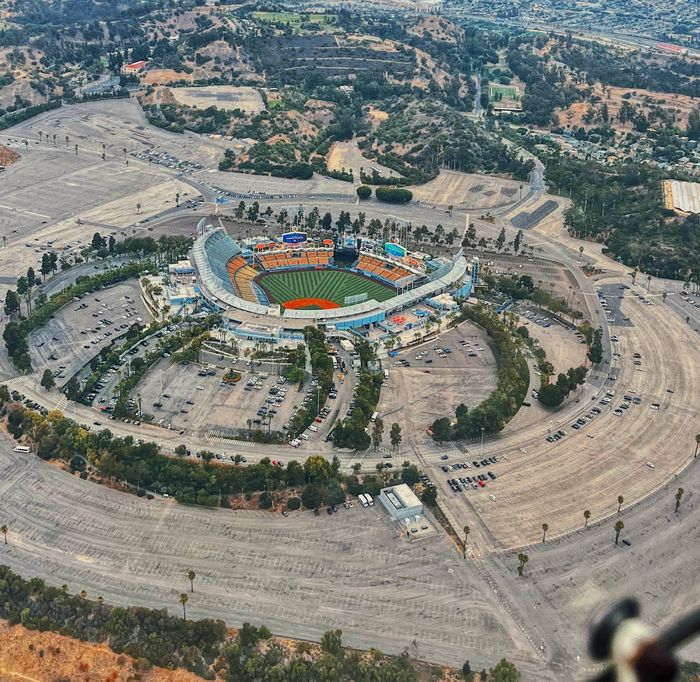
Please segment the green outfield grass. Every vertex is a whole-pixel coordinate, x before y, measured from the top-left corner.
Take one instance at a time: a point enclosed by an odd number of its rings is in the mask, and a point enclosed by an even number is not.
[[[275,272],[260,275],[255,281],[265,290],[271,302],[280,304],[297,299],[312,298],[327,299],[343,307],[345,297],[366,293],[368,298],[382,302],[396,295],[395,289],[370,278],[350,272],[331,270],[299,270],[301,271]]]

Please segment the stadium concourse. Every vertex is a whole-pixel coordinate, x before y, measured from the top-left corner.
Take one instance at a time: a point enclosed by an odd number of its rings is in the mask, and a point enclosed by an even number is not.
[[[240,326],[256,330],[254,335],[271,340],[294,337],[308,324],[326,324],[341,330],[354,329],[385,321],[391,314],[446,292],[469,293],[471,281],[466,260],[460,251],[452,259],[440,258],[434,259],[409,252],[397,243],[380,244],[374,241],[347,236],[335,240],[309,241],[305,232],[290,232],[273,241],[268,237],[251,238],[237,244],[222,227],[215,229],[201,221],[191,253],[191,259],[196,275],[198,293],[207,304],[222,313],[234,330]]]

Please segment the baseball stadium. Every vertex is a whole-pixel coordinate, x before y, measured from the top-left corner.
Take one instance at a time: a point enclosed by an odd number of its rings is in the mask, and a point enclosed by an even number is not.
[[[269,237],[251,238],[238,243],[220,227],[202,226],[191,253],[191,260],[197,273],[198,293],[208,304],[235,322],[274,325],[284,329],[298,329],[309,323],[331,324],[340,329],[355,328],[382,321],[389,314],[425,298],[455,288],[467,271],[466,259],[460,253],[452,259],[428,257],[422,254],[412,254],[400,245],[347,236],[311,241],[304,232],[290,232],[271,242]]]

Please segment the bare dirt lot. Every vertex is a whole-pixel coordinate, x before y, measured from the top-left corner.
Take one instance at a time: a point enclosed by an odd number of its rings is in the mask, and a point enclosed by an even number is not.
[[[465,210],[487,210],[508,205],[518,200],[521,182],[482,175],[460,173],[455,171],[441,170],[438,177],[423,185],[411,188],[415,199],[428,204],[446,206],[450,205]],[[523,186],[523,193],[527,189]]]
[[[369,160],[362,155],[356,141],[353,140],[348,142],[336,142],[332,145],[327,157],[327,164],[329,169],[339,171],[343,169],[347,171],[352,170],[357,181],[360,179],[360,169],[362,168],[366,174],[371,174],[372,170],[376,170],[379,174],[385,177],[401,177],[398,173],[382,165],[375,161]]]
[[[243,86],[224,86],[192,87],[174,87],[169,90],[178,102],[184,105],[203,109],[212,106],[225,110],[239,109],[247,113],[258,113],[265,110],[263,100],[259,91],[255,88]]]

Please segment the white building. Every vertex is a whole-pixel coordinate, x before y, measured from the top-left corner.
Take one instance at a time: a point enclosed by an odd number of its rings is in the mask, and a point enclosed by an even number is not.
[[[380,491],[379,499],[394,521],[399,521],[413,517],[422,515],[423,511],[423,504],[407,484],[401,484],[396,486],[384,488]]]

